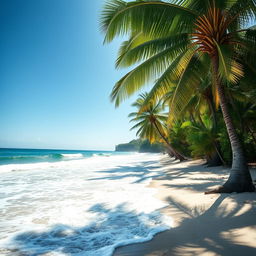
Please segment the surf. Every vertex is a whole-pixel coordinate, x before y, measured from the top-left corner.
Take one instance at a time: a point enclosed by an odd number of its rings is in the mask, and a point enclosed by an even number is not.
[[[158,211],[166,204],[154,197],[156,191],[148,186],[153,177],[161,175],[161,171],[156,171],[159,154],[134,154],[128,154],[105,156],[100,156],[49,163],[36,163],[12,165],[14,171],[2,172],[0,178],[0,212],[4,213],[0,221],[1,228],[0,233],[0,254],[8,256],[14,251],[28,255],[45,254],[53,256],[60,255],[71,255],[78,256],[83,255],[107,256],[111,255],[117,246],[150,240],[155,234],[171,227],[171,220]]]

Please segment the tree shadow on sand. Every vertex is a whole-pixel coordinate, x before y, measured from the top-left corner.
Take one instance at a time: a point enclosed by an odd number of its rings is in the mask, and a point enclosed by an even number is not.
[[[159,171],[155,172],[155,171],[161,167],[161,166],[157,164],[157,166],[155,161],[144,161],[134,166],[123,166],[125,165],[118,166],[112,169],[106,170],[101,170],[96,172],[103,174],[106,174],[106,176],[103,176],[95,178],[87,179],[90,180],[118,180],[128,178],[133,178],[137,179],[131,183],[140,183],[146,180],[159,177],[163,175],[163,173]]]
[[[256,255],[255,247],[245,243],[235,242],[236,236],[239,238],[239,232],[232,232],[232,230],[239,230],[243,228],[256,228],[256,221],[251,218],[253,213],[255,216],[256,200],[255,193],[246,193],[247,202],[241,201],[242,194],[220,195],[212,205],[207,209],[203,207],[196,207],[192,209],[187,205],[177,200],[174,195],[169,196],[165,199],[169,205],[164,211],[174,208],[185,216],[180,225],[157,235],[150,243],[146,242],[139,245],[132,245],[119,248],[114,255],[131,256],[153,255],[162,256],[183,256],[203,254],[208,255],[229,255],[240,256],[242,250],[242,255]],[[96,204],[89,210],[93,213],[97,215],[97,220],[81,227],[76,227],[60,224],[56,225],[45,231],[35,231],[25,232],[18,235],[13,239],[13,244],[16,246],[9,250],[0,250],[0,254],[11,256],[47,256],[53,253],[60,252],[69,256],[82,255],[101,255],[105,255],[100,251],[103,246],[108,246],[111,251],[116,237],[120,238],[121,234],[126,233],[126,240],[130,239],[135,242],[134,237],[147,237],[149,227],[145,218],[154,222],[154,224],[159,224],[159,219],[155,212],[146,215],[141,213],[127,210],[125,204],[118,205],[117,207],[111,209],[102,204]],[[185,180],[189,174],[192,180],[199,183],[195,185],[187,186],[188,190],[192,189],[200,193],[213,184],[218,185],[217,183],[222,182],[222,176],[225,172],[220,172],[220,178],[212,177],[201,179],[195,175],[201,171],[210,172],[199,165],[194,164],[194,168],[189,167],[182,169],[178,167],[166,172],[166,175],[159,174],[158,180],[173,180],[174,184],[163,184],[169,189],[183,187],[184,185],[175,184],[175,179]],[[131,175],[136,176],[136,182],[155,174],[153,169],[159,167],[142,164],[128,169],[122,166],[118,169],[100,171],[108,175],[100,178],[110,179],[113,171],[121,179]],[[225,203],[226,198],[232,199],[232,206],[228,207]],[[89,254],[89,249],[93,249],[94,253]],[[210,230],[210,225],[215,228]],[[199,254],[197,249],[200,248]],[[137,171],[141,169],[141,173]],[[98,254],[95,253],[98,249]]]
[[[219,197],[208,210],[198,208],[190,209],[176,201],[174,198],[168,197],[167,199],[170,205],[176,207],[178,211],[182,212],[188,216],[186,217],[179,226],[159,234],[150,242],[143,243],[138,246],[132,245],[119,248],[114,255],[117,256],[138,256],[147,255],[168,256],[219,255],[230,255],[235,256],[248,255],[256,255],[256,247],[244,244],[234,242],[236,237],[239,238],[239,233],[234,232],[230,234],[230,231],[248,227],[255,230],[256,226],[256,221],[248,217],[255,213],[256,202],[255,198],[248,203],[247,211],[239,212],[244,205],[244,203],[236,203],[236,206],[231,210],[219,206],[228,195],[220,195]],[[210,225],[214,227],[214,230],[209,229]],[[236,201],[234,196],[234,201]]]
[[[243,232],[242,238],[240,231],[243,229],[253,229],[256,234],[256,219],[251,216],[255,216],[256,208],[256,193],[228,194],[221,194],[208,209],[202,204],[197,207],[192,208],[183,201],[178,200],[174,193],[169,195],[165,200],[170,205],[163,211],[175,214],[177,213],[183,217],[178,226],[162,233],[156,235],[152,241],[143,243],[138,245],[130,245],[118,248],[113,255],[118,256],[141,256],[145,255],[156,256],[178,256],[211,255],[230,255],[235,256],[248,255],[256,255],[256,245],[251,241],[244,241],[246,237]],[[228,172],[219,167],[214,170],[220,175],[214,177],[211,175],[201,178],[197,174],[210,171],[199,164],[190,165],[186,168],[172,168],[166,171],[166,176],[157,178],[163,181],[163,186],[169,189],[175,188],[175,194],[180,188],[181,193],[185,190],[189,193],[203,192],[213,185],[217,185],[223,181],[224,176]],[[166,179],[171,181],[165,184]]]

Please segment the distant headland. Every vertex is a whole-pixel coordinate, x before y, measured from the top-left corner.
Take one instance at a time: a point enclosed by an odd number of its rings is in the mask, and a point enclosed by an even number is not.
[[[137,140],[133,140],[128,143],[124,143],[116,145],[115,150],[115,151],[122,152],[152,152],[157,153],[166,151],[162,143],[153,143],[151,144],[148,140],[136,139]]]

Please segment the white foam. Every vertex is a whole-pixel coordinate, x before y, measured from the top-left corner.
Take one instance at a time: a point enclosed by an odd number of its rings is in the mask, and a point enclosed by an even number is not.
[[[79,153],[75,153],[77,154],[61,154],[63,157],[68,158],[79,158],[83,157],[83,154]]]
[[[115,247],[131,243],[150,240],[155,233],[165,230],[171,226],[171,219],[161,215],[158,210],[166,205],[154,197],[156,190],[147,186],[153,177],[161,174],[156,168],[159,154],[131,154],[129,155],[112,155],[108,157],[96,157],[52,163],[42,163],[11,165],[3,167],[0,179],[0,213],[1,217],[0,222],[0,255],[16,255],[11,249],[15,249],[17,253],[23,253],[31,255],[47,254],[53,256],[65,255],[84,256],[98,255],[102,256],[111,255]],[[10,172],[15,168],[17,172]]]

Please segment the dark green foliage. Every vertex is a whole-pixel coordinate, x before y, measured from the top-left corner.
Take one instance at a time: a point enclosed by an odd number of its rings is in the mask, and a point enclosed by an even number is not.
[[[189,144],[187,140],[186,135],[187,134],[186,129],[182,128],[180,123],[176,122],[169,131],[169,136],[171,145],[180,152],[184,154],[186,156],[191,156],[191,151],[189,147]]]
[[[227,132],[224,126],[220,129],[221,131],[219,133],[219,138],[220,144],[222,155],[225,161],[228,165],[231,165],[232,157],[232,152],[230,143]]]
[[[251,136],[247,134],[245,134],[243,141],[244,139],[244,145],[245,149],[248,162],[252,162],[255,163],[256,161],[256,145],[253,140]]]
[[[133,140],[128,143],[125,143],[116,145],[115,151],[128,152],[138,152],[140,147],[141,141],[139,140]]]
[[[217,119],[218,126],[216,130],[214,130],[201,126],[197,123],[193,124],[189,121],[179,122],[175,123],[169,131],[169,135],[170,141],[174,148],[175,148],[185,155],[189,157],[196,158],[203,158],[208,159],[214,156],[216,149],[214,146],[217,146],[220,153],[226,165],[231,165],[232,158],[232,154],[231,147],[226,128],[224,123],[220,114],[218,112]],[[255,130],[254,126],[251,124],[250,128],[245,130],[243,133],[241,129],[237,129],[239,134],[245,150],[246,156],[248,162],[256,162],[256,145],[255,141],[253,137],[253,131],[256,138]],[[234,120],[237,122],[239,120]],[[253,120],[248,120],[251,122]]]
[[[138,139],[137,140],[133,140],[128,143],[118,144],[116,147],[115,151],[126,152],[151,152],[155,153],[164,152],[165,150],[163,144],[159,143],[153,143],[151,144],[148,140],[144,140]]]
[[[213,144],[212,141],[215,138],[212,138],[210,134],[203,130],[198,129],[200,128],[194,127],[192,127],[188,129],[187,136],[187,140],[190,145],[189,147],[191,151],[191,156],[193,157],[200,158],[198,157],[203,158],[210,159],[213,154],[215,153],[215,149]]]
[[[153,143],[151,144],[148,140],[144,140],[144,142],[143,140],[140,146],[139,152],[151,152],[153,153],[164,152],[164,148],[162,144],[160,143]]]
[[[218,137],[217,133],[216,133],[208,116],[204,116],[201,123],[193,123],[190,121],[186,121],[182,123],[181,122],[177,123],[170,129],[170,133],[171,141],[172,145],[180,150],[184,154],[191,157],[196,158],[205,158],[207,161],[212,159],[215,155],[217,153]]]

